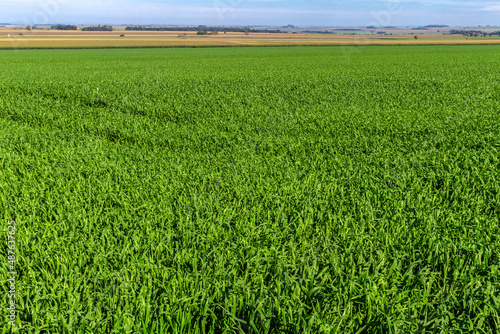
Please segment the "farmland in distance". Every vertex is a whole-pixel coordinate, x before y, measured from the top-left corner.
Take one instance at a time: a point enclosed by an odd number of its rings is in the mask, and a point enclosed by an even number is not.
[[[4,228],[9,220],[17,220],[19,285],[18,308],[21,332],[161,333],[273,332],[277,333],[436,332],[452,331],[491,333],[499,331],[500,174],[500,46],[369,46],[365,47],[318,47],[187,49],[39,50],[0,51],[0,214]],[[6,241],[0,245],[0,266],[3,279],[7,272]],[[0,302],[8,305],[5,292]]]
[[[362,46],[373,45],[448,45],[471,44],[500,44],[500,36],[496,35],[483,37],[470,37],[459,35],[445,35],[433,33],[417,34],[407,31],[395,30],[393,34],[371,35],[326,34],[304,33],[251,33],[247,36],[242,32],[230,32],[226,34],[220,33],[216,35],[199,36],[196,31],[120,31],[100,32],[49,30],[34,30],[30,31],[15,29],[0,29],[0,49],[48,49],[71,48],[134,48],[149,47],[154,48],[177,47],[208,47],[269,46],[302,46],[358,45]]]

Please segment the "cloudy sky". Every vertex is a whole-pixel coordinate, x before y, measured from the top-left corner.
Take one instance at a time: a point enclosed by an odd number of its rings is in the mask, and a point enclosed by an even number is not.
[[[231,25],[283,25],[290,24],[306,26],[365,26],[369,25],[384,26],[415,26],[431,24],[446,24],[452,26],[500,25],[500,0],[457,1],[453,0],[204,0],[186,0],[182,1],[164,0],[10,0],[0,0],[0,23],[36,24],[57,23],[90,24],[148,24]]]

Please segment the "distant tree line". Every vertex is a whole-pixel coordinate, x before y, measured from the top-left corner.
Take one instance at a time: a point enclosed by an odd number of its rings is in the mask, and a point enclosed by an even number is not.
[[[334,35],[338,34],[351,35],[357,35],[357,33],[355,32],[362,31],[362,29],[356,30],[357,29],[352,30],[342,29],[338,29],[334,31],[332,30],[307,30],[301,31],[301,33],[312,34],[317,34]],[[292,32],[292,34],[296,34],[298,32]],[[387,32],[383,32],[384,34]]]
[[[197,35],[218,35],[218,31],[216,30],[210,31],[209,32],[207,28],[203,28],[203,30],[201,30],[197,31]]]
[[[427,26],[422,26],[413,28],[413,30],[425,30],[429,28],[445,28],[449,26],[447,25],[425,25]],[[373,26],[367,26],[366,29],[376,29],[381,28],[390,29],[394,29],[398,27],[394,26],[390,26],[378,27],[371,25]]]
[[[363,31],[363,29],[355,28],[336,28],[332,30],[339,31]]]
[[[129,26],[124,29],[130,31],[193,31],[202,32],[203,35],[205,31],[209,32],[209,31],[214,32],[214,31],[221,32],[239,32],[262,33],[286,33],[278,29],[277,30],[259,29],[255,29],[232,27],[211,27],[207,26],[187,27],[158,27],[136,26]]]
[[[109,25],[102,25],[104,26],[99,25],[97,26],[86,27],[82,28],[82,31],[113,31],[113,27]]]
[[[381,28],[388,29],[394,29],[398,27],[394,26],[387,26],[379,27],[381,26],[377,27],[372,25],[370,26],[366,26],[366,29],[377,29]]]
[[[77,26],[73,25],[55,25],[51,26],[51,29],[60,30],[76,30],[78,29]]]
[[[363,30],[361,29],[336,29],[334,30],[308,30],[302,31],[302,33],[313,34],[332,34],[330,35],[341,34],[356,35],[356,32],[361,31]],[[383,32],[384,34],[387,32]],[[296,32],[291,32],[294,33]]]
[[[475,30],[450,30],[449,34],[456,35],[460,35],[472,37],[485,36],[490,36],[499,35],[500,37],[500,31],[497,31],[488,33],[483,31]]]
[[[336,32],[330,31],[321,31],[309,30],[305,30],[307,31],[303,31],[303,33],[316,34],[337,34]]]
[[[132,31],[197,31],[200,30],[196,27],[156,27],[136,26],[129,26],[125,28],[125,30]]]

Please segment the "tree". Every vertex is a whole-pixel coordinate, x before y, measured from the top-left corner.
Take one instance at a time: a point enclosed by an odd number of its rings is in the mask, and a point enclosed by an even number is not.
[[[113,31],[113,27],[109,25],[102,25],[104,26],[99,25],[98,26],[94,26],[86,27],[82,28],[82,31]]]
[[[27,31],[31,32],[32,28],[32,27],[28,25],[26,28]]]
[[[52,28],[50,29],[63,30],[77,30],[77,26],[73,25],[55,25],[50,27]]]
[[[247,37],[249,34],[249,29],[247,26],[244,30],[244,33]]]
[[[207,28],[203,28],[203,30],[197,32],[197,35],[208,35],[208,31]]]

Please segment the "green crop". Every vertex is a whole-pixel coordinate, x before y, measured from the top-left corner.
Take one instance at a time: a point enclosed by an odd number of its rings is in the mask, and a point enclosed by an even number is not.
[[[325,47],[205,49],[55,50],[0,51],[0,213],[3,232],[13,219],[17,224],[17,333],[399,333],[494,333],[500,331],[500,228],[500,46],[431,46],[427,47],[367,47],[356,49]],[[7,236],[0,244],[0,273],[4,283],[8,273]],[[3,284],[2,309],[8,306],[8,284]],[[3,316],[2,334],[12,330]]]

